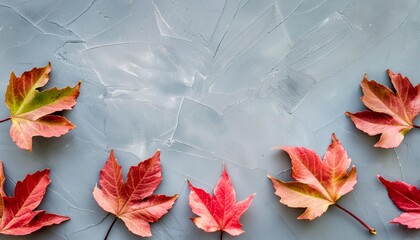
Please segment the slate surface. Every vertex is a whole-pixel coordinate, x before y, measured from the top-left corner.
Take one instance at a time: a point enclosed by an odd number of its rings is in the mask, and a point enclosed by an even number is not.
[[[83,81],[81,94],[75,109],[64,114],[78,127],[70,133],[60,138],[47,139],[35,138],[32,153],[18,149],[8,135],[10,123],[0,124],[0,159],[4,161],[7,176],[6,191],[11,194],[16,181],[37,170],[50,168],[52,181],[41,207],[50,211],[70,216],[72,220],[61,225],[47,228],[27,237],[1,237],[1,239],[103,239],[113,219],[93,202],[92,191],[110,150],[114,148],[125,174],[129,167],[151,155],[158,148],[162,149],[163,181],[157,192],[168,194],[181,194],[174,207],[159,223],[152,224],[153,239],[219,239],[219,233],[205,233],[193,225],[189,219],[194,216],[188,205],[187,178],[199,187],[212,191],[225,163],[237,191],[238,200],[257,192],[250,208],[241,219],[246,232],[235,239],[372,239],[368,232],[343,212],[333,207],[321,217],[311,222],[295,220],[302,210],[288,208],[279,204],[267,174],[286,180],[290,178],[290,160],[286,154],[270,149],[274,146],[290,145],[312,148],[321,156],[330,142],[331,133],[335,132],[358,169],[358,181],[355,190],[342,198],[339,202],[378,230],[377,239],[420,239],[420,232],[386,223],[401,213],[388,198],[375,175],[380,174],[391,180],[401,180],[420,186],[420,150],[417,146],[420,136],[416,129],[409,133],[400,147],[389,150],[372,148],[378,138],[367,136],[355,128],[343,112],[362,110],[360,83],[364,72],[381,83],[389,85],[385,70],[389,68],[409,76],[414,84],[420,83],[420,9],[417,1],[371,0],[276,0],[156,0],[132,1],[72,0],[56,1],[0,0],[0,92],[4,94],[11,70],[20,75],[22,71],[52,63],[51,86],[75,85],[79,80]],[[108,239],[139,239],[128,231],[121,221],[117,221]],[[7,107],[0,107],[0,116],[8,117]],[[226,233],[223,239],[233,239]]]

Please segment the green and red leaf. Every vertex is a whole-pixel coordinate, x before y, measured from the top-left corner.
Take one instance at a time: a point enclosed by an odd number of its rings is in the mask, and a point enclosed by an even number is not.
[[[5,94],[5,102],[10,111],[11,115],[12,126],[10,130],[10,134],[13,140],[21,149],[32,150],[32,137],[36,136],[51,137],[57,137],[66,133],[75,127],[75,126],[62,116],[50,115],[55,112],[65,110],[70,110],[76,104],[76,100],[79,94],[81,82],[73,87],[66,87],[62,89],[54,88],[41,92],[37,89],[46,85],[49,80],[49,74],[51,71],[51,65],[49,64],[42,68],[34,68],[30,71],[24,72],[20,77],[16,77],[13,71]]]

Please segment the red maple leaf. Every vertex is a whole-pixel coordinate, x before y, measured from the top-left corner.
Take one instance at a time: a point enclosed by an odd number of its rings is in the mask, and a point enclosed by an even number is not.
[[[157,222],[159,218],[166,214],[173,205],[178,196],[177,194],[173,196],[159,195],[152,195],[162,180],[160,160],[160,152],[159,150],[150,158],[140,163],[136,166],[130,167],[125,184],[123,181],[122,169],[114,155],[113,149],[109,157],[100,173],[99,186],[94,187],[93,195],[100,207],[106,211],[115,215],[122,220],[130,231],[137,235],[144,237],[151,237],[150,222]]]
[[[400,209],[406,211],[389,223],[397,223],[405,225],[409,228],[413,228],[420,229],[420,190],[415,187],[404,182],[399,181],[391,182],[387,180],[380,176],[377,176],[381,182],[386,188],[388,192],[388,195],[396,206]]]
[[[66,133],[76,127],[63,116],[55,115],[51,114],[55,112],[65,110],[70,110],[76,104],[76,100],[79,94],[80,86],[80,82],[72,88],[68,87],[61,89],[53,88],[40,92],[37,90],[47,84],[51,70],[51,65],[49,64],[42,68],[34,68],[30,71],[24,72],[21,77],[16,77],[12,71],[9,83],[5,95],[5,102],[11,113],[10,117],[0,121],[1,122],[11,120],[12,124],[10,131],[10,136],[17,145],[19,147],[26,150],[32,150],[32,137],[36,136],[51,137],[57,137]]]
[[[70,219],[69,217],[48,213],[43,210],[34,210],[41,202],[46,192],[47,187],[51,181],[49,177],[49,169],[38,171],[33,174],[28,174],[23,181],[17,181],[13,198],[6,195],[3,189],[5,178],[2,162],[0,160],[0,210],[1,214],[0,227],[0,233],[10,235],[26,235],[38,230],[43,227],[61,223],[62,222]]]
[[[202,189],[196,188],[188,181],[189,189],[190,187],[189,203],[193,212],[199,216],[191,220],[195,223],[197,227],[207,232],[224,231],[233,236],[241,234],[244,232],[241,228],[243,226],[239,222],[240,217],[249,207],[255,194],[253,194],[236,204],[236,194],[231,181],[226,171],[226,168],[224,168],[222,175],[214,190],[214,197]]]
[[[403,139],[405,134],[414,127],[419,128],[419,126],[414,125],[413,121],[420,111],[420,84],[414,87],[407,77],[403,77],[400,73],[395,74],[388,68],[388,74],[395,89],[396,93],[387,87],[378,83],[373,80],[369,81],[366,74],[361,83],[362,90],[364,94],[361,98],[362,101],[370,110],[354,113],[346,112],[346,115],[350,117],[358,129],[363,131],[371,136],[381,134],[380,140],[373,146],[384,148],[393,148],[399,146]]]
[[[312,220],[326,212],[330,205],[334,205],[349,214],[365,227],[373,234],[377,232],[361,220],[352,213],[341,206],[337,204],[338,199],[352,190],[357,181],[356,169],[354,165],[348,173],[347,170],[350,166],[351,161],[343,147],[334,134],[332,134],[332,142],[329,146],[323,160],[312,150],[307,149],[303,147],[282,147],[280,148],[288,153],[292,161],[292,177],[297,181],[287,182],[268,176],[271,180],[276,191],[275,194],[280,197],[280,202],[292,208],[306,208],[305,212],[298,217],[298,219],[305,219]]]

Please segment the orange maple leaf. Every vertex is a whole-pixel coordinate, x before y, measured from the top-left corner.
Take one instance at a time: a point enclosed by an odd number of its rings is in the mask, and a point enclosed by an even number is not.
[[[330,205],[334,205],[347,212],[368,229],[372,234],[376,234],[375,230],[367,225],[352,213],[337,204],[337,200],[342,196],[353,190],[353,188],[357,181],[356,169],[354,165],[348,173],[347,170],[350,166],[351,161],[343,147],[334,134],[332,136],[332,142],[329,146],[323,160],[313,151],[302,147],[279,147],[288,153],[292,161],[292,178],[297,181],[287,182],[268,176],[271,180],[276,191],[275,194],[280,197],[280,202],[292,208],[306,208],[305,212],[298,217],[298,219],[306,219],[311,220],[322,215],[327,210]]]

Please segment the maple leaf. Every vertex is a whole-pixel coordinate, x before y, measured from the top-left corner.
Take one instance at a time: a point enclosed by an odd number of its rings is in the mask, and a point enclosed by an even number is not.
[[[49,177],[49,169],[38,171],[33,174],[28,174],[23,181],[17,181],[13,198],[6,195],[3,189],[5,178],[2,161],[0,161],[0,191],[1,199],[0,210],[1,214],[0,218],[0,233],[8,235],[26,235],[38,230],[43,227],[61,223],[62,222],[70,219],[69,217],[48,213],[42,210],[33,211],[41,202],[46,192],[47,187],[51,181]]]
[[[282,147],[278,148],[287,152],[291,159],[292,167],[292,178],[297,181],[287,182],[268,176],[271,180],[275,189],[275,194],[280,197],[280,202],[292,208],[307,208],[298,218],[312,220],[326,212],[330,205],[334,205],[348,213],[369,230],[372,234],[376,234],[376,231],[368,226],[351,212],[337,204],[337,200],[342,196],[353,190],[353,188],[357,181],[356,167],[354,165],[348,173],[347,171],[351,162],[344,148],[334,134],[332,134],[332,142],[329,146],[324,156],[323,160],[312,150],[307,149],[303,147]]]
[[[79,94],[80,82],[72,88],[68,87],[61,89],[54,88],[40,92],[37,89],[44,86],[48,82],[51,69],[51,64],[41,68],[34,68],[30,71],[24,72],[20,77],[16,77],[13,71],[11,74],[10,79],[5,95],[5,102],[11,113],[10,117],[1,121],[12,120],[12,125],[10,131],[10,136],[20,149],[32,150],[32,137],[36,136],[51,137],[57,137],[62,135],[76,127],[64,117],[50,114],[57,111],[70,110],[76,104],[76,100]]]
[[[413,121],[420,111],[420,84],[414,87],[407,77],[403,77],[400,73],[396,74],[388,69],[388,74],[395,89],[396,93],[387,87],[378,83],[374,80],[368,81],[366,73],[361,83],[361,87],[364,94],[361,98],[362,101],[370,110],[354,113],[346,112],[346,115],[349,116],[356,126],[359,129],[371,136],[381,134],[379,141],[373,146],[384,148],[393,148],[399,146],[403,139],[405,134],[414,127],[419,128],[419,126],[414,125]]]
[[[399,223],[405,225],[409,228],[413,228],[420,229],[420,190],[415,187],[404,182],[399,181],[391,182],[387,180],[380,176],[377,176],[381,182],[386,188],[388,192],[388,195],[396,206],[400,209],[406,211],[389,223]]]
[[[95,186],[93,193],[94,198],[101,208],[106,211],[115,215],[122,220],[130,231],[137,235],[144,237],[151,237],[150,222],[157,222],[159,218],[166,214],[173,205],[179,194],[173,196],[157,195],[152,195],[162,180],[160,161],[160,149],[150,158],[140,163],[136,166],[130,167],[125,184],[123,181],[122,169],[114,155],[114,151],[112,150],[109,157],[100,173],[99,186]]]
[[[238,223],[241,216],[249,207],[255,194],[253,194],[236,204],[236,194],[231,181],[228,175],[225,166],[221,177],[214,190],[214,197],[202,189],[196,188],[188,181],[189,188],[190,188],[189,203],[194,213],[200,216],[192,219],[196,226],[206,232],[224,231],[233,236],[241,234],[245,231],[241,230],[242,224]]]

